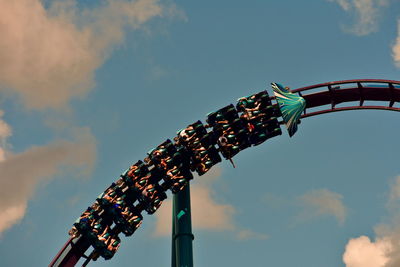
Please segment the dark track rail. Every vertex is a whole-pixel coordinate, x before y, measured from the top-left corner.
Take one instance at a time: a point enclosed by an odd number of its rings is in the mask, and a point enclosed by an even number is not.
[[[302,117],[303,118],[334,112],[351,110],[364,109],[400,111],[400,108],[394,107],[394,104],[400,102],[400,81],[373,79],[365,79],[363,80],[346,80],[319,84],[292,90],[293,93],[297,93],[306,100],[306,109]],[[387,102],[387,106],[381,105],[364,105],[364,101],[378,101]],[[344,107],[337,107],[337,105],[349,102],[356,102],[358,104]],[[318,107],[325,106],[330,105],[327,108],[316,111],[308,110]]]
[[[394,106],[394,104],[400,102],[400,81],[375,79],[363,79],[361,80],[347,80],[317,84],[292,90],[293,93],[297,93],[305,99],[306,103],[306,108],[302,117],[303,118],[334,112],[353,110],[383,110],[400,111],[400,108]],[[82,236],[75,239],[70,238],[55,257],[49,266],[54,267],[56,266],[69,267],[75,266],[82,257],[87,259],[83,266],[85,266],[90,261],[90,257],[83,254],[89,249],[90,245]],[[385,102],[387,105],[364,105],[364,101],[374,101]],[[351,102],[358,102],[354,105],[344,106],[336,106]],[[272,101],[276,97],[271,97]],[[313,109],[320,108],[316,110]]]
[[[71,238],[70,238],[64,245],[49,265],[50,266],[75,266],[79,260],[83,257],[88,259],[89,257],[85,256],[84,254],[89,248],[90,246],[91,245],[82,238],[75,240]]]

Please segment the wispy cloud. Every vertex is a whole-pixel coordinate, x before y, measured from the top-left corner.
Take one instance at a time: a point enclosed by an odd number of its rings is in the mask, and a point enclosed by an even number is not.
[[[281,209],[285,207],[290,206],[294,203],[293,202],[292,200],[276,194],[270,192],[266,192],[261,198],[260,200],[264,205],[265,203],[266,207],[273,209]]]
[[[392,207],[392,206],[397,204],[397,203],[400,199],[400,176],[397,176],[392,182],[390,186],[390,189],[388,199],[388,203],[387,201],[388,207]]]
[[[394,61],[396,66],[400,68],[400,20],[398,20],[397,23],[397,36],[395,42],[395,43],[392,48],[392,57]]]
[[[342,200],[343,196],[337,193],[330,191],[326,189],[319,189],[308,192],[299,198],[303,210],[298,214],[297,219],[301,221],[306,221],[317,217],[324,216],[331,216],[335,217],[339,224],[343,224],[346,218],[347,210]]]
[[[4,160],[5,160],[5,156],[7,144],[7,138],[11,136],[12,133],[11,128],[2,118],[4,114],[4,112],[0,110],[0,162]]]
[[[242,241],[249,240],[265,240],[269,238],[269,236],[265,234],[261,233],[258,233],[248,229],[244,229],[237,232],[236,238],[239,240],[244,240]]]
[[[72,167],[80,171],[84,175],[88,175],[92,168],[95,160],[96,152],[95,140],[88,129],[78,129],[79,134],[74,141],[60,140],[52,143],[46,146],[37,147],[33,147],[19,154],[12,154],[0,162],[0,233],[9,228],[23,218],[28,202],[32,197],[38,184],[45,181],[58,174],[66,167]]]
[[[18,203],[14,203],[12,206],[8,207],[2,207],[3,209],[0,215],[0,234],[11,227],[12,226],[20,221],[24,216],[26,212],[27,205],[27,201],[22,201]]]
[[[229,204],[223,204],[218,202],[215,197],[216,193],[213,188],[215,180],[221,175],[221,169],[216,166],[210,172],[203,176],[194,178],[198,182],[191,186],[191,192],[192,220],[193,228],[198,230],[217,231],[229,231],[233,233],[235,238],[239,240],[260,239],[262,240],[267,238],[267,235],[261,233],[257,233],[251,230],[239,227],[235,222],[234,216],[237,212],[236,208]],[[172,211],[172,200],[167,200],[156,214],[156,225],[154,233],[154,236],[167,236],[171,235],[172,219],[171,215]]]
[[[78,128],[70,126],[69,130],[71,136],[71,140],[59,140],[43,146],[34,146],[21,153],[16,154],[9,150],[10,146],[6,139],[12,135],[12,129],[2,118],[3,113],[0,110],[0,234],[11,227],[22,219],[26,213],[28,202],[34,195],[36,187],[41,183],[48,180],[64,171],[74,172],[74,176],[87,176],[91,173],[96,157],[96,141],[89,128]]]
[[[374,32],[378,31],[379,20],[383,7],[388,6],[390,0],[327,0],[331,2],[335,2],[345,11],[355,15],[355,23],[351,26],[344,27],[345,30],[359,36],[367,35]]]
[[[344,26],[344,30],[359,36],[364,36],[377,31],[379,27],[379,21],[383,11],[386,6],[387,8],[390,4],[390,0],[328,0],[328,1],[337,3],[343,10],[355,16],[355,21],[354,25],[350,26]],[[397,22],[397,36],[394,43],[392,47],[392,57],[395,64],[400,69],[400,19]]]
[[[383,251],[385,256],[389,260],[383,267],[396,267],[400,266],[400,226],[399,228],[400,222],[400,215],[397,211],[393,216],[392,221],[388,224],[381,224],[375,227],[375,232],[377,237],[376,240],[384,240],[387,244],[388,249]]]

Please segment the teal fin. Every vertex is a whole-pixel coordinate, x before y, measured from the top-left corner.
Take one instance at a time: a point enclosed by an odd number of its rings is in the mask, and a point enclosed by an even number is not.
[[[283,120],[286,125],[290,138],[296,133],[298,124],[302,113],[305,109],[306,105],[305,99],[301,97],[294,94],[280,84],[276,83],[271,83],[273,91],[277,101],[282,114]]]

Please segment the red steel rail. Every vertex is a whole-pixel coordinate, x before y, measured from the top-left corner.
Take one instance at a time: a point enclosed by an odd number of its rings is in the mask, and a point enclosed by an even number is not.
[[[85,240],[81,237],[76,239],[71,238],[67,241],[49,265],[49,267],[57,267],[71,267],[76,266],[77,262],[82,258],[80,257],[89,258],[83,254],[87,251],[86,250],[90,247],[90,244]]]
[[[388,110],[395,111],[400,111],[400,108],[394,107],[395,102],[400,102],[400,81],[375,79],[365,79],[361,80],[348,80],[324,83],[305,87],[292,90],[293,93],[297,93],[305,99],[306,103],[306,108],[302,118],[333,112],[362,109]],[[364,105],[364,101],[379,101],[388,103],[386,105]],[[348,102],[357,102],[356,105],[341,107],[337,107],[337,105]],[[325,106],[329,105],[327,108],[309,112],[310,109]]]
[[[306,100],[306,108],[302,117],[303,118],[334,112],[352,110],[372,109],[379,110],[383,110],[400,111],[400,108],[392,107],[396,102],[400,102],[400,81],[376,79],[361,79],[359,80],[347,80],[324,83],[313,85],[292,90],[293,93],[297,93]],[[76,265],[79,260],[83,257],[87,259],[84,266],[90,261],[90,257],[83,255],[90,246],[88,242],[81,237],[77,239],[69,239],[50,264],[49,267],[72,267]],[[364,106],[364,101],[379,101],[387,102],[387,106],[381,105],[370,105]],[[358,102],[358,105],[339,107],[337,105],[348,102],[354,102]],[[315,111],[307,112],[313,108],[322,107],[328,105],[327,109],[322,109]],[[316,89],[316,92],[309,92]]]

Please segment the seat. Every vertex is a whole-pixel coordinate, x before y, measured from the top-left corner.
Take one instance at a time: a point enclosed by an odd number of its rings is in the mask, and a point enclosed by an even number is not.
[[[258,93],[245,97],[238,99],[236,106],[240,113],[240,117],[249,130],[249,133],[247,133],[247,137],[250,144],[254,146],[258,145],[270,138],[281,134],[279,123],[277,119],[280,112],[278,107],[272,103],[267,91],[264,90]]]
[[[150,184],[143,190],[142,194],[139,198],[139,202],[144,204],[145,206],[145,210],[146,210],[148,214],[153,214],[161,205],[163,200],[167,198],[167,197],[164,191],[160,185],[158,184],[152,185],[154,184]]]

